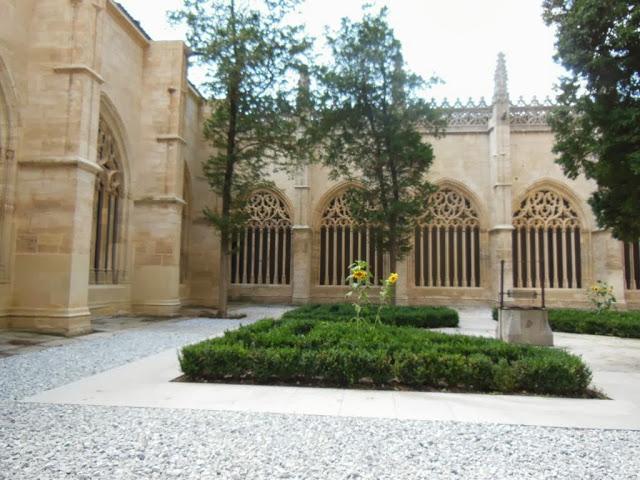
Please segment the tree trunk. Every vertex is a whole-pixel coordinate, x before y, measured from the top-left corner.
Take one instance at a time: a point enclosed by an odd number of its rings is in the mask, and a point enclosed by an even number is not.
[[[229,240],[227,235],[221,235],[220,250],[220,257],[218,291],[218,316],[222,318],[228,317],[228,301],[229,279],[229,267],[230,263],[229,256]]]

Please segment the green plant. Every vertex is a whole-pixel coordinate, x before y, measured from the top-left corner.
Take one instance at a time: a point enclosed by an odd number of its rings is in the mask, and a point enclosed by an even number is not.
[[[379,295],[380,303],[378,306],[375,319],[376,323],[381,324],[381,314],[382,308],[389,305],[393,303],[395,285],[400,276],[396,273],[391,273],[388,278],[384,280],[383,285],[380,291]]]
[[[212,339],[182,348],[180,362],[184,373],[194,380],[317,385],[351,387],[362,385],[390,388],[398,387],[425,390],[439,389],[507,393],[523,392],[554,395],[585,396],[592,374],[580,359],[564,351],[548,348],[509,344],[492,339],[444,334],[415,328],[373,324],[367,329],[358,328],[346,317],[315,318],[311,316],[291,316],[278,321],[267,320],[226,333],[224,337]]]
[[[369,291],[371,287],[371,280],[372,276],[369,271],[369,267],[367,261],[357,260],[349,266],[349,274],[346,280],[350,288],[346,295],[347,298],[351,299],[355,312],[354,320],[359,324],[362,318],[363,310],[369,305]]]
[[[389,305],[380,311],[380,322],[387,325],[408,326],[419,328],[429,328],[458,327],[459,317],[456,310],[446,307],[416,306],[399,306]],[[299,307],[284,314],[283,319],[304,319],[308,321],[322,320],[327,321],[347,321],[353,318],[355,313],[353,304],[311,304]],[[362,316],[369,321],[373,321],[373,312],[365,309]]]
[[[592,285],[588,291],[588,295],[589,299],[596,309],[596,312],[599,313],[610,310],[616,301],[616,298],[613,293],[613,287],[606,282],[598,280],[595,284]]]

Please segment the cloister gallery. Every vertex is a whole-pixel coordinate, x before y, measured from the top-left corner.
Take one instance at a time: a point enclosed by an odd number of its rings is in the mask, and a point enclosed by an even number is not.
[[[0,176],[1,180],[0,263],[0,327],[75,334],[90,330],[92,316],[121,313],[174,314],[183,305],[215,306],[218,284],[218,238],[202,215],[203,207],[217,205],[200,168],[209,153],[200,131],[208,109],[203,97],[187,81],[187,49],[182,42],[153,42],[119,5],[111,0],[0,0]],[[554,162],[552,134],[545,120],[552,103],[509,98],[505,58],[499,55],[495,73],[494,99],[438,104],[450,121],[444,137],[431,140],[437,157],[428,177],[441,188],[425,205],[425,218],[416,229],[412,253],[400,263],[397,301],[403,304],[489,304],[497,298],[499,260],[506,260],[507,288],[530,289],[545,283],[549,305],[587,306],[585,288],[598,279],[613,285],[620,307],[640,307],[640,245],[623,244],[598,227],[587,203],[593,184],[583,178],[568,180]],[[354,259],[368,259],[377,278],[387,273],[385,256],[376,248],[375,231],[357,223],[343,198],[348,185],[329,180],[326,169],[313,164],[292,175],[276,171],[271,175],[275,188],[253,192],[249,207],[250,219],[244,232],[234,237],[230,297],[255,302],[309,303],[343,300],[347,265]]]

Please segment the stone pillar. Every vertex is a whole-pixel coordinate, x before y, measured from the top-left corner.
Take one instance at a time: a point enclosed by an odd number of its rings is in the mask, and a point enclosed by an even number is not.
[[[609,231],[605,230],[597,230],[592,233],[592,245],[593,259],[591,263],[593,266],[593,271],[590,279],[583,273],[583,289],[587,289],[592,285],[588,282],[595,282],[599,280],[606,282],[613,287],[614,294],[617,301],[616,306],[624,309],[626,307],[625,288],[625,281],[623,260],[624,256],[624,246],[623,242],[617,240],[612,237]]]
[[[409,280],[408,276],[409,272],[408,263],[408,255],[401,260],[397,262],[397,272],[395,272],[399,274],[398,282],[397,280],[395,289],[396,305],[409,305],[409,297],[408,292]]]
[[[187,51],[183,42],[153,42],[149,47],[145,63],[142,131],[145,156],[137,163],[135,175],[139,196],[135,199],[134,230],[135,259],[133,281],[133,308],[136,313],[155,315],[174,315],[181,305],[179,288],[180,240],[182,213],[185,203],[181,197],[182,193],[185,141],[182,134],[187,85],[186,81]]]
[[[99,50],[104,0],[41,0],[35,4],[32,15],[28,64],[28,76],[35,80],[28,85],[29,103],[24,110],[24,142],[18,160],[18,185],[16,199],[16,243],[13,305],[9,322],[11,328],[72,335],[88,332],[91,328],[88,297],[90,244],[95,175],[100,168],[96,163],[96,148],[101,80]]]
[[[512,173],[510,149],[509,99],[507,87],[507,73],[504,53],[499,53],[495,75],[495,87],[493,101],[493,110],[489,126],[490,177],[493,188],[493,202],[491,212],[489,235],[490,239],[490,272],[491,289],[496,299],[500,286],[500,261],[505,260],[504,279],[504,287],[505,291],[513,287],[512,244]]]
[[[304,165],[297,174],[295,181],[295,191],[294,222],[292,238],[292,252],[293,256],[292,273],[292,303],[299,305],[309,303],[311,296],[312,272],[312,251],[313,233],[310,224],[309,214],[311,209],[310,198],[309,173],[310,167]]]

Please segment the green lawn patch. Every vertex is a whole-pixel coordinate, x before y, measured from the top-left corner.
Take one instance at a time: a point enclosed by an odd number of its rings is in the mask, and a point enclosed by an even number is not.
[[[599,313],[599,314],[594,311],[571,309],[549,309],[549,323],[552,330],[558,332],[587,334],[622,337],[627,338],[640,338],[640,311],[618,311],[612,310]],[[492,313],[494,320],[497,320],[497,309],[494,309]]]
[[[329,319],[296,317],[296,311],[281,320],[268,319],[227,333],[223,336],[183,348],[179,357],[182,370],[191,381],[273,384],[392,388],[403,389],[542,394],[561,396],[587,396],[591,372],[581,359],[564,351],[550,348],[508,344],[497,340],[459,335],[451,335],[410,327],[364,323],[357,325],[353,322],[339,319],[337,315]]]
[[[381,312],[381,323],[398,326],[411,326],[421,328],[457,327],[459,323],[458,311],[448,307],[392,306],[385,306]],[[298,318],[331,320],[338,321],[346,321],[352,319],[355,315],[353,304],[314,304],[300,307],[284,314],[283,318],[288,319]],[[374,321],[377,306],[371,306],[366,308],[365,318]]]

